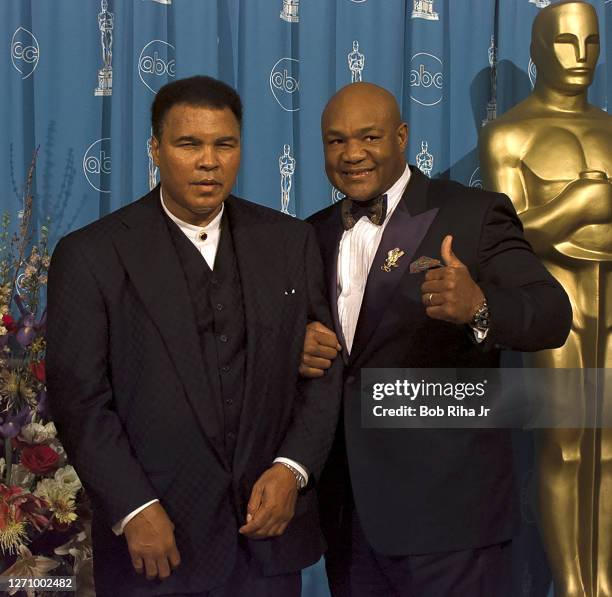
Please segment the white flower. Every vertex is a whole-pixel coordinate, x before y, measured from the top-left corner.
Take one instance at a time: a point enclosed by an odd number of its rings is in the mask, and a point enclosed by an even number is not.
[[[60,468],[56,471],[54,476],[55,480],[65,488],[71,490],[74,495],[81,489],[82,485],[75,470],[71,465],[67,465],[67,466]]]
[[[11,469],[11,484],[19,486],[28,489],[32,486],[36,475],[20,464],[14,464]]]
[[[89,524],[85,522],[84,526],[85,530],[71,537],[69,541],[63,545],[58,547],[54,551],[55,554],[61,556],[72,556],[73,560],[73,572],[76,577],[79,597],[95,597],[96,595],[93,580],[93,566],[91,538],[91,529]]]
[[[70,486],[64,486],[55,479],[47,478],[40,480],[33,494],[43,499],[47,502],[56,519],[63,524],[70,524],[77,519],[75,499],[75,495]]]
[[[26,443],[33,444],[42,444],[47,443],[54,439],[57,435],[57,431],[53,422],[50,422],[45,425],[38,423],[31,423],[21,428],[20,436]]]
[[[53,559],[41,556],[33,555],[29,549],[22,545],[19,549],[19,558],[11,567],[1,572],[2,576],[13,576],[23,578],[38,578],[46,576],[48,572],[58,567],[60,563]],[[13,595],[19,591],[19,587],[9,590],[8,595]],[[30,589],[25,592],[30,597],[34,597],[35,591]]]

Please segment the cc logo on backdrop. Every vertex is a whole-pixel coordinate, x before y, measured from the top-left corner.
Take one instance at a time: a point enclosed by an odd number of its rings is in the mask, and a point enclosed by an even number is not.
[[[437,104],[442,100],[443,92],[443,64],[441,60],[434,55],[424,52],[420,52],[412,56],[410,73],[411,99],[421,105],[426,106],[433,106]]]
[[[84,174],[89,184],[96,190],[103,193],[110,193],[110,187],[111,161],[110,142],[110,138],[101,138],[92,143],[87,149],[83,158],[83,168]]]
[[[299,60],[285,57],[278,60],[272,68],[270,74],[270,88],[273,95],[277,102],[285,111],[292,112],[299,110]]]
[[[151,92],[155,93],[167,82],[166,79],[170,77],[174,78],[176,74],[175,47],[171,44],[162,40],[155,39],[146,44],[141,51],[138,61],[138,69],[140,80]]]
[[[38,42],[35,36],[28,30],[20,26],[15,31],[12,37],[11,44],[11,58],[14,68],[22,75],[22,79],[26,79],[32,75],[38,64],[40,55],[40,51]]]

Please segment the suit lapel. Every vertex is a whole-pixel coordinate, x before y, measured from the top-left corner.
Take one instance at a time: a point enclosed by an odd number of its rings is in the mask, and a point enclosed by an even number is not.
[[[392,215],[386,227],[369,272],[349,362],[354,363],[367,345],[369,340],[381,321],[384,313],[391,301],[394,292],[399,282],[409,273],[409,267],[438,212],[437,208],[426,210],[429,179],[415,169],[411,169],[411,178],[403,196]],[[397,267],[390,268],[390,271],[382,270],[390,251],[397,248],[404,252],[397,262]]]
[[[123,218],[124,228],[114,236],[115,247],[131,281],[164,341],[179,378],[184,386],[186,396],[203,430],[223,463],[225,458],[221,431],[222,427],[213,401],[205,395],[205,388],[212,386],[207,382],[193,309],[183,271],[169,234],[159,202],[159,191],[156,189],[137,205],[126,211]]]
[[[245,441],[246,430],[256,424],[256,417],[268,415],[254,398],[265,396],[271,367],[270,360],[275,356],[274,341],[280,320],[279,316],[283,306],[282,302],[285,291],[282,274],[284,270],[283,247],[280,239],[271,232],[265,220],[253,216],[249,204],[240,205],[239,200],[231,196],[225,202],[232,234],[241,283],[244,307],[247,342],[244,398],[238,442],[235,452],[238,456],[241,452],[241,443]]]

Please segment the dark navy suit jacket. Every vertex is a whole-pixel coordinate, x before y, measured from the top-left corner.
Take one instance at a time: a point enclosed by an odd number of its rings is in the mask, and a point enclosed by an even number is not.
[[[498,367],[501,347],[522,351],[533,351],[562,345],[569,332],[572,316],[569,300],[558,282],[549,274],[524,238],[521,223],[508,197],[467,187],[451,181],[431,180],[413,166],[408,187],[387,225],[370,270],[352,349],[344,370],[343,413],[344,441],[337,441],[321,489],[322,512],[332,542],[344,511],[343,464],[347,460],[354,502],[367,539],[377,551],[392,556],[468,549],[504,541],[515,533],[518,519],[509,430],[492,429],[368,429],[361,426],[360,375],[361,368]],[[425,274],[409,274],[409,264],[422,255],[440,259],[441,242],[446,234],[453,234],[453,251],[466,266],[486,297],[491,315],[491,329],[482,345],[475,344],[467,327],[428,318],[419,291]],[[337,313],[337,261],[339,241],[343,232],[339,203],[309,218],[316,230],[324,261],[336,330],[341,337]],[[396,269],[386,272],[381,269],[389,250],[398,247],[405,252]]]

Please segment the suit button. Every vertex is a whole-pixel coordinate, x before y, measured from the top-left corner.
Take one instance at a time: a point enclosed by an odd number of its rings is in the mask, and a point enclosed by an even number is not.
[[[226,404],[231,406],[233,404],[233,400],[231,399],[227,399],[225,400]]]
[[[226,365],[221,368],[222,372],[226,372],[225,373],[229,372],[230,368],[228,365]]]
[[[224,343],[225,343],[229,340],[228,339],[227,335],[223,334],[222,333],[219,337],[219,340]]]
[[[227,438],[230,440],[234,440],[235,438],[235,433],[233,432],[228,432],[227,434]]]
[[[219,304],[216,304],[216,308],[218,311],[222,311],[223,309],[223,305],[221,303],[217,303]]]
[[[355,379],[355,377],[351,375],[346,378],[346,383],[350,384],[354,383]]]

